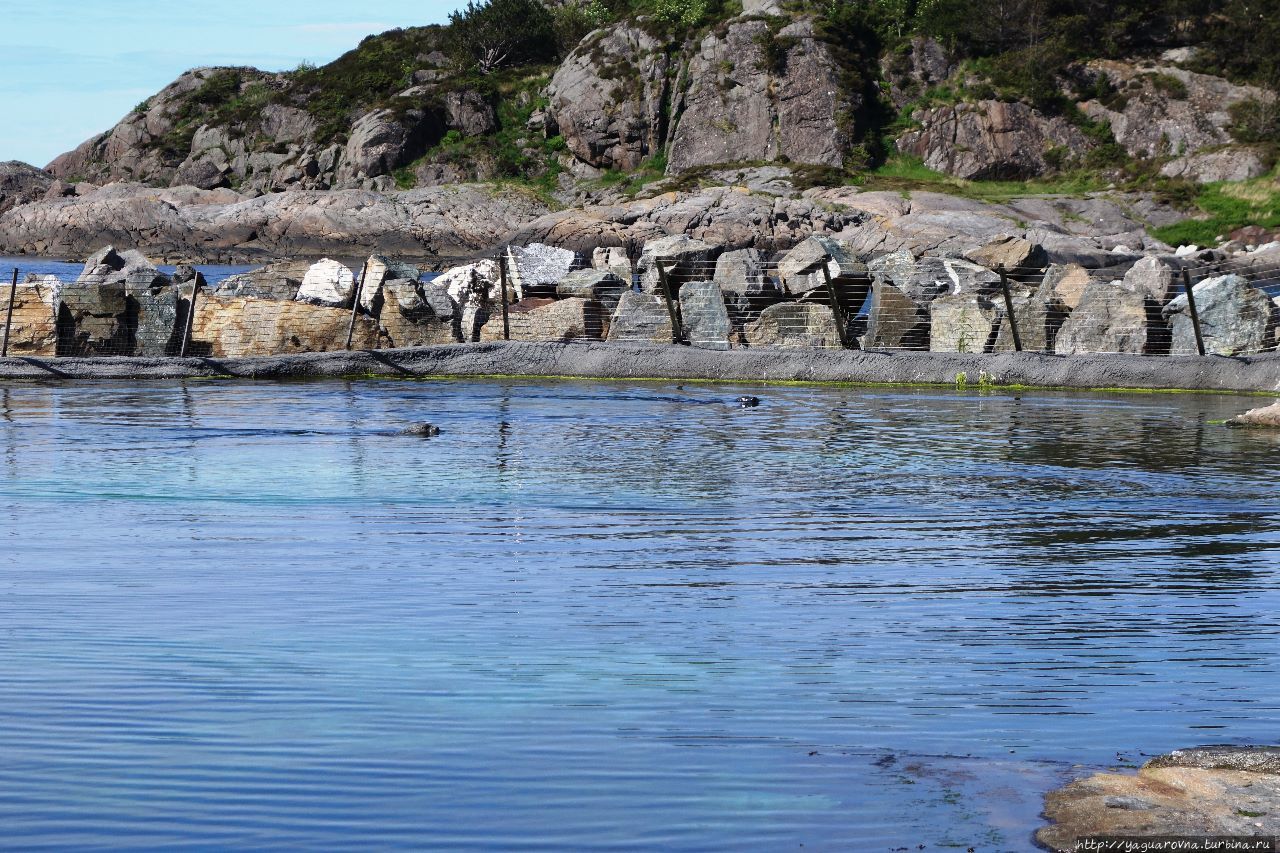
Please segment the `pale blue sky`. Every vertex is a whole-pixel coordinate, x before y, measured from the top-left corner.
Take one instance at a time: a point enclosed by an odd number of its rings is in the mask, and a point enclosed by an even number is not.
[[[323,65],[357,44],[366,35],[393,28],[444,22],[463,0],[344,0],[221,0],[189,2],[142,0],[0,0],[0,161],[15,159],[41,166],[95,134],[110,128],[136,105],[188,68],[207,65],[250,65],[269,70],[291,69],[304,60]]]

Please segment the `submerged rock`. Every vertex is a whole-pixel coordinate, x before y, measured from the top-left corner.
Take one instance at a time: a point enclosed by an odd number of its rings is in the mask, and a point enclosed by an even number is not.
[[[1280,401],[1268,406],[1257,408],[1230,419],[1226,422],[1229,426],[1250,427],[1265,427],[1280,428]]]

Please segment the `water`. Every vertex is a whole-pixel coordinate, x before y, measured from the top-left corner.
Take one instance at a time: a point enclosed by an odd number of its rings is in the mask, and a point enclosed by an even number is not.
[[[1259,403],[1232,396],[1036,394],[629,383],[387,382],[9,385],[0,396],[0,847],[187,846],[199,848],[605,848],[885,850],[910,846],[1029,850],[1044,791],[1092,768],[1141,763],[1145,755],[1203,742],[1259,743],[1276,740],[1280,530],[1277,441],[1210,423]],[[430,441],[393,432],[420,419],[444,428]],[[763,397],[756,410],[723,404],[745,392]]]
[[[64,281],[75,281],[84,270],[84,263],[34,256],[20,256],[18,257],[0,257],[0,280],[7,283],[14,268],[18,268],[21,282],[28,274],[47,275],[55,275]],[[215,285],[233,275],[257,268],[249,265],[196,265],[196,269],[203,273],[208,284]],[[156,269],[166,274],[172,274],[176,268],[174,265],[159,265]]]

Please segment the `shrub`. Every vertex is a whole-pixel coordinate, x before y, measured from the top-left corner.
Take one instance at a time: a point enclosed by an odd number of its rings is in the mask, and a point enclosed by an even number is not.
[[[446,37],[446,47],[457,63],[464,68],[474,68],[482,74],[489,74],[501,67],[509,65],[522,65],[553,60],[557,53],[555,22],[550,12],[536,0],[490,0],[481,4],[471,0],[466,7],[451,14]]]

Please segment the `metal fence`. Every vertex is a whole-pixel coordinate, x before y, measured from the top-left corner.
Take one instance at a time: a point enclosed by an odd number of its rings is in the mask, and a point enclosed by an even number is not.
[[[677,254],[649,256],[635,246],[599,250],[546,273],[524,263],[516,249],[459,263],[436,277],[376,256],[357,270],[331,263],[313,282],[309,263],[278,264],[209,285],[199,269],[183,268],[168,276],[144,265],[82,274],[75,282],[13,269],[5,305],[3,356],[247,356],[347,349],[378,349],[502,340],[644,342],[711,349],[804,347],[955,352],[1131,353],[1157,356],[1214,353],[1233,355],[1275,351],[1278,343],[1280,264],[1250,263],[1248,257],[1216,262],[1151,262],[1132,267],[1088,270],[1076,265],[983,266],[960,258],[890,254],[865,261],[820,252],[798,262],[790,253],[726,252],[716,257]]]

